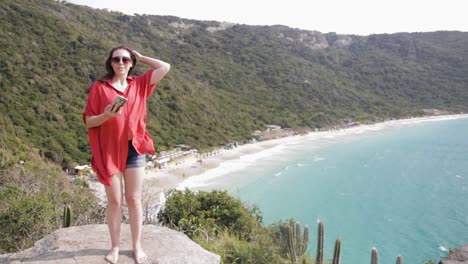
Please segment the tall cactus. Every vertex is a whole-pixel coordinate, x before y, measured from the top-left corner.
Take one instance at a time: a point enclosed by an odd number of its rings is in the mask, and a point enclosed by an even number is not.
[[[398,257],[397,255],[396,264],[403,264],[402,256],[400,254]]]
[[[340,264],[341,248],[341,243],[340,239],[337,239],[335,242],[334,254],[333,257],[332,264]]]
[[[290,222],[286,223],[286,226],[280,227],[281,237],[284,245],[286,246],[288,254],[293,262],[295,263],[300,260],[301,256],[305,254],[307,250],[309,239],[309,229],[307,225],[304,228],[303,234],[301,234],[301,227],[298,222],[294,224],[291,220]]]
[[[324,230],[323,223],[319,221],[318,226],[317,245],[316,264],[323,264],[323,254],[324,236]]]
[[[376,248],[374,247],[372,248],[371,257],[371,264],[378,264],[378,252]]]
[[[63,223],[63,227],[66,228],[71,226],[72,212],[72,211],[71,207],[67,204],[65,204],[64,207]]]
[[[301,233],[301,227],[299,222],[296,222],[295,227],[295,237],[297,248],[298,256],[301,256],[305,254],[307,250],[309,239],[309,229],[307,225],[305,225],[302,236]]]
[[[290,256],[294,263],[295,262],[297,261],[297,252],[296,243],[295,234],[291,225],[289,225],[288,228],[288,247]]]

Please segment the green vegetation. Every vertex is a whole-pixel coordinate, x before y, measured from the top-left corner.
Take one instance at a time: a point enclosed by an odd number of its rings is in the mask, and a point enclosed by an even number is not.
[[[69,205],[66,204],[64,207],[63,222],[63,227],[66,228],[71,226],[72,212],[72,210]]]
[[[299,223],[295,223],[295,225],[292,221],[286,225],[281,225],[279,230],[281,234],[280,239],[280,243],[287,246],[288,250],[288,255],[293,262],[296,262],[300,260],[302,256],[306,253],[309,241],[309,229],[307,224],[304,229],[303,234],[301,234],[301,228]]]
[[[378,254],[378,250],[376,248],[372,248],[371,255],[371,264],[378,264],[379,262]]]
[[[386,35],[348,36],[295,29],[282,26],[263,26],[229,25],[223,28],[221,23],[212,21],[197,21],[167,16],[129,15],[73,5],[69,3],[49,0],[28,1],[24,0],[7,0],[1,2],[0,44],[3,48],[0,54],[0,124],[2,132],[2,145],[17,162],[20,158],[23,147],[39,149],[41,155],[62,166],[89,163],[90,153],[81,115],[86,101],[86,90],[93,80],[104,74],[104,60],[111,47],[121,44],[127,45],[147,55],[158,57],[172,64],[172,71],[159,85],[149,102],[148,127],[159,150],[181,143],[192,145],[200,149],[206,149],[251,137],[251,133],[267,124],[277,124],[287,127],[306,129],[325,128],[341,124],[344,118],[362,122],[373,122],[385,119],[420,115],[423,108],[435,108],[453,111],[467,111],[468,94],[466,73],[468,69],[468,32],[405,33]],[[148,69],[139,64],[135,72],[142,73]]]
[[[241,201],[230,196],[224,191],[201,192],[197,193],[191,191],[187,189],[185,192],[172,190],[168,194],[169,198],[166,202],[165,209],[160,213],[159,218],[163,224],[167,225],[174,229],[181,231],[192,237],[198,232],[202,231],[206,236],[214,236],[225,229],[229,232],[243,239],[249,239],[253,231],[261,222],[261,215],[256,207],[248,208],[244,207]],[[209,230],[204,231],[199,228],[209,227]]]
[[[324,254],[323,250],[324,244],[324,229],[323,224],[321,221],[318,225],[317,245],[316,264],[323,264],[324,259],[323,258],[323,254]]]
[[[338,238],[335,242],[334,252],[332,262],[332,264],[340,264],[341,262],[341,240],[339,239]]]
[[[0,254],[19,251],[29,248],[38,240],[58,229],[67,222],[68,227],[72,224],[81,225],[91,223],[103,223],[105,217],[104,208],[99,207],[95,196],[88,188],[72,185],[67,177],[58,166],[51,164],[44,166],[37,166],[38,162],[33,160],[41,157],[36,153],[31,153],[29,161],[23,165],[15,165],[7,169],[0,170],[0,229],[3,233],[0,237]],[[68,214],[64,215],[64,204],[67,204]],[[75,214],[69,214],[72,207]]]
[[[261,214],[257,208],[244,205],[240,200],[229,195],[225,191],[193,192],[188,189],[184,191],[170,191],[165,207],[159,214],[162,224],[184,233],[208,250],[220,255],[224,263],[305,263],[313,263],[307,251],[307,231],[301,236],[300,226],[292,220],[275,223],[269,226],[263,226]]]
[[[397,264],[403,264],[403,260],[402,256],[398,255],[400,256],[397,256],[396,263]]]

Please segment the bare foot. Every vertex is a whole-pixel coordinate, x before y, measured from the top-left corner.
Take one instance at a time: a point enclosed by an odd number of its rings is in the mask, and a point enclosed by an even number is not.
[[[105,257],[105,261],[106,261],[112,264],[116,264],[118,260],[119,254],[119,248],[112,248]]]
[[[137,250],[134,250],[135,264],[142,264],[147,262],[147,256],[143,251],[141,248]]]

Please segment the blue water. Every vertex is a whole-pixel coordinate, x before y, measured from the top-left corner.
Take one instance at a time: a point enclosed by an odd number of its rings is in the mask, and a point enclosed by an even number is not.
[[[259,160],[257,166],[249,167],[229,176],[248,179],[226,188],[232,193],[248,203],[257,205],[263,213],[265,224],[292,218],[311,227],[311,255],[315,257],[316,237],[316,225],[318,218],[325,224],[325,257],[331,258],[335,239],[340,238],[342,242],[342,263],[358,264],[370,262],[371,247],[377,247],[381,264],[394,263],[397,255],[402,255],[405,263],[417,264],[429,259],[438,260],[447,254],[442,248],[454,248],[468,243],[468,119],[457,119],[406,125],[339,139],[331,138],[327,144],[318,147],[315,141],[305,142],[287,147],[282,150],[282,154]]]

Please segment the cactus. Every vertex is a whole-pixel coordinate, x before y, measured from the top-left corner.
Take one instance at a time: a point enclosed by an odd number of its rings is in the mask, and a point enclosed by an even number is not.
[[[289,225],[288,228],[288,247],[290,256],[294,263],[295,261],[296,263],[297,257],[296,246],[293,229],[291,225]]]
[[[299,223],[294,224],[291,222],[287,222],[286,226],[280,227],[280,230],[283,243],[286,247],[291,260],[295,263],[300,260],[301,256],[305,254],[307,250],[309,240],[309,229],[307,225],[304,228],[303,234],[301,234],[301,227]]]
[[[374,247],[372,248],[371,257],[371,264],[378,264],[378,252],[376,248]]]
[[[341,242],[338,238],[335,243],[334,253],[333,257],[332,264],[340,264],[341,248]]]
[[[400,254],[398,257],[397,255],[396,264],[403,264],[402,256]]]
[[[323,264],[323,253],[324,235],[324,230],[323,223],[319,221],[318,226],[317,245],[317,251],[316,260],[316,264]]]
[[[309,229],[307,225],[305,225],[302,236],[301,235],[301,228],[300,223],[297,222],[295,225],[295,229],[296,233],[295,237],[298,256],[301,256],[305,254],[307,250],[309,239]]]
[[[71,223],[72,215],[72,211],[70,206],[66,204],[64,206],[64,212],[63,227],[65,228],[70,227]]]

